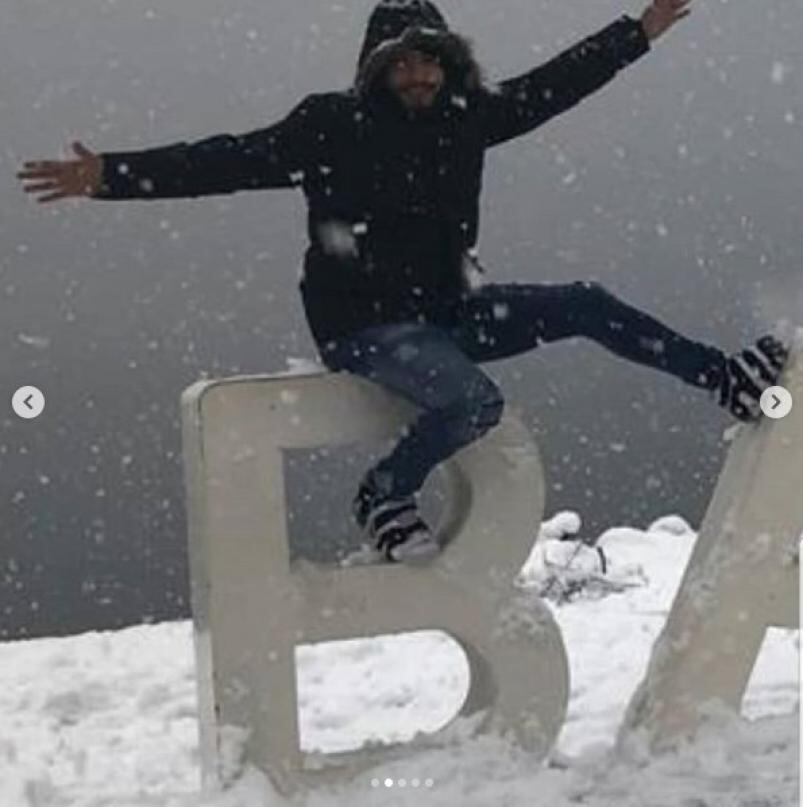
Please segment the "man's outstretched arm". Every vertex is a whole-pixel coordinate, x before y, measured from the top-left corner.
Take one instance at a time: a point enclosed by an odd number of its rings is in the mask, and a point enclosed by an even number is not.
[[[189,144],[183,142],[158,148],[136,151],[95,154],[80,143],[72,144],[77,159],[69,160],[27,162],[17,176],[28,183],[23,189],[37,195],[40,202],[49,202],[71,197],[86,197],[98,199],[146,199],[191,197],[230,193],[240,190],[291,187],[299,184],[303,167],[315,159],[311,152],[315,145],[311,133],[315,127],[312,118],[317,105],[314,95],[294,109],[285,119],[270,127],[239,136],[223,134]]]
[[[650,43],[691,11],[687,7],[692,0],[653,0],[639,20],[624,16],[597,33],[583,40],[544,64],[520,76],[501,82],[496,90],[486,94],[485,124],[486,144],[492,146],[529,132],[556,115],[568,109],[609,82],[617,72],[649,51]]]

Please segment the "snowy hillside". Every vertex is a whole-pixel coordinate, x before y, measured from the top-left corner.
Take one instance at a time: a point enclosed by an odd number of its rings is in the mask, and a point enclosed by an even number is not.
[[[570,656],[573,683],[569,715],[551,765],[540,769],[497,740],[469,740],[459,749],[423,752],[369,773],[338,790],[315,794],[301,802],[307,807],[457,807],[565,806],[616,807],[775,807],[798,804],[798,633],[771,630],[753,675],[742,717],[724,716],[683,752],[651,760],[635,747],[627,759],[613,759],[610,747],[629,695],[641,677],[653,641],[660,630],[695,537],[680,518],[657,521],[648,531],[615,528],[599,538],[609,563],[603,588],[591,586],[553,606]],[[264,807],[285,804],[256,771],[248,771],[232,792],[200,795],[191,624],[172,623],[107,633],[0,645],[0,806],[7,807]],[[399,739],[443,724],[454,712],[465,690],[467,671],[459,649],[443,634],[426,633],[325,645],[299,650],[302,737],[304,748],[328,750],[355,747],[369,738]],[[547,524],[521,579],[543,587],[546,573],[558,578],[570,545],[555,540],[578,526],[566,515]],[[572,559],[573,568],[600,579],[591,554],[583,559],[583,550]]]

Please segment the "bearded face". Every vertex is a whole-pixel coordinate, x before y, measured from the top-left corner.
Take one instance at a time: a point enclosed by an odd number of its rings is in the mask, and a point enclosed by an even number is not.
[[[435,55],[421,51],[412,49],[401,52],[388,66],[386,81],[387,86],[401,101],[403,105],[409,109],[420,109],[432,106],[444,83],[445,73],[439,58]]]

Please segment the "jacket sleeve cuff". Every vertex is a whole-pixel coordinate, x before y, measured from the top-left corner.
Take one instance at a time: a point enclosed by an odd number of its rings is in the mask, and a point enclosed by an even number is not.
[[[617,59],[620,67],[624,67],[638,59],[652,48],[643,26],[640,20],[624,15],[613,24],[618,33],[616,44]]]
[[[93,194],[93,198],[104,200],[142,199],[156,196],[156,190],[154,181],[148,177],[143,175],[139,164],[142,159],[142,152],[107,152],[100,155],[103,162],[101,184],[99,190]]]
[[[130,180],[128,176],[128,166],[121,154],[101,153],[102,171],[100,188],[93,194],[93,198],[100,199],[111,199],[130,198]]]

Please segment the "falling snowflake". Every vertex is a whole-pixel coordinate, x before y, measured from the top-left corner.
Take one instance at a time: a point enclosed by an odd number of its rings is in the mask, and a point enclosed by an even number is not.
[[[783,84],[787,75],[788,69],[782,62],[777,61],[773,63],[771,74],[772,82],[777,85]]]

